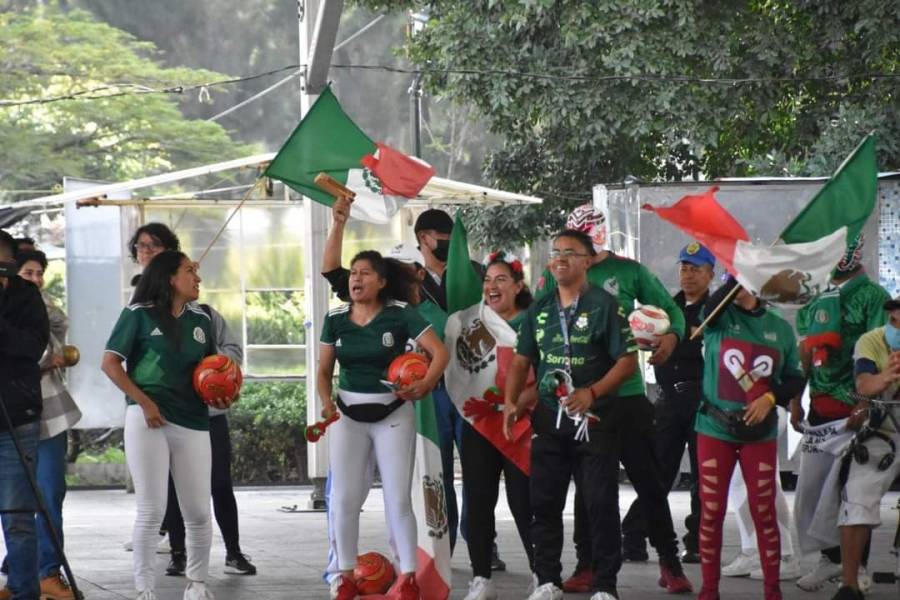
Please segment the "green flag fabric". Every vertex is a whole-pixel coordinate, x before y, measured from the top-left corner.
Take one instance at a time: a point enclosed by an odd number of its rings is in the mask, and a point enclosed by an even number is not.
[[[787,227],[780,237],[787,244],[811,242],[824,237],[845,226],[847,226],[847,242],[854,240],[861,231],[875,206],[877,193],[877,172],[874,136],[870,135],[865,138],[803,210]]]
[[[467,232],[461,218],[461,211],[457,211],[454,227],[451,234],[446,276],[447,286],[447,313],[450,314],[469,307],[480,302],[482,298],[482,283],[471,264],[468,248]]]

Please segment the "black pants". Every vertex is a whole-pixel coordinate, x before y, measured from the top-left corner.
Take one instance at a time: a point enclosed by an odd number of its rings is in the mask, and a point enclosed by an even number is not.
[[[652,441],[653,406],[644,395],[617,397],[617,421],[619,428],[619,440],[618,457],[625,469],[626,473],[643,505],[648,536],[661,560],[677,559],[678,547],[670,510],[667,499],[668,489],[663,483],[663,479]],[[579,484],[587,474],[576,477],[575,516],[573,541],[576,547],[576,555],[579,569],[594,563],[591,551],[594,546],[593,528],[588,526],[585,519],[586,501]],[[604,537],[612,535],[612,530],[602,531]],[[619,525],[617,521],[615,533],[619,534]]]
[[[490,579],[495,527],[495,509],[498,498],[500,476],[502,472],[506,485],[506,498],[531,567],[533,568],[533,555],[530,530],[532,517],[529,486],[529,477],[507,458],[489,441],[464,420],[462,427],[462,449],[460,453],[463,477],[466,482],[464,489],[464,503],[467,507],[467,518],[468,534],[466,540],[474,575]]]
[[[212,472],[211,493],[215,517],[225,543],[227,556],[231,557],[240,554],[238,514],[231,476],[231,457],[232,451],[228,423],[226,414],[210,417],[210,436],[212,456]],[[185,528],[172,478],[169,476],[168,501],[163,527],[168,530],[171,550],[185,552]]]
[[[590,442],[575,442],[573,427],[567,426],[560,430],[555,430],[555,413],[540,405],[534,413],[533,423],[536,435],[532,440],[530,489],[533,518],[531,537],[534,548],[534,569],[540,584],[551,583],[561,587],[561,555],[564,541],[563,514],[569,484],[574,474],[584,502],[584,519],[582,526],[590,529],[593,582],[595,591],[616,592],[616,578],[621,565],[621,552],[618,507],[618,441],[616,432],[590,427]]]
[[[691,512],[685,519],[686,534],[683,539],[685,548],[695,553],[699,553],[698,536],[700,506],[697,479],[696,434],[694,430],[694,420],[702,395],[701,381],[680,383],[676,386],[661,386],[654,409],[654,420],[653,441],[664,488],[669,492],[679,474],[682,455],[687,444],[691,471]],[[623,549],[646,551],[647,526],[646,513],[642,500],[639,496],[632,504],[622,523]]]

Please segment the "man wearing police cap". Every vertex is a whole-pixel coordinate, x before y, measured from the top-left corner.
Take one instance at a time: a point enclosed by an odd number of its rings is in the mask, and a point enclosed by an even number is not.
[[[654,413],[654,440],[664,486],[669,490],[678,475],[684,448],[688,446],[692,478],[691,487],[691,510],[685,521],[687,532],[683,539],[685,548],[681,556],[684,563],[699,563],[698,532],[700,508],[697,483],[696,436],[694,429],[694,417],[702,396],[703,359],[702,352],[702,337],[692,341],[689,336],[701,323],[701,311],[709,295],[709,287],[713,278],[715,259],[709,250],[697,242],[691,242],[682,249],[679,255],[679,292],[672,297],[684,314],[688,332],[679,342],[668,361],[653,367],[659,388]],[[646,523],[639,497],[632,504],[622,523],[623,537],[646,539]]]

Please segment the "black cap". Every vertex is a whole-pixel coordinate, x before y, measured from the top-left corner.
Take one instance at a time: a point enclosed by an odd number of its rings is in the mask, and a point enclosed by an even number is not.
[[[883,306],[884,310],[889,311],[900,309],[900,295],[895,298],[887,301]]]
[[[446,212],[436,209],[428,209],[419,215],[414,226],[414,232],[418,233],[419,231],[428,230],[433,230],[440,233],[451,234],[453,227],[453,220]]]

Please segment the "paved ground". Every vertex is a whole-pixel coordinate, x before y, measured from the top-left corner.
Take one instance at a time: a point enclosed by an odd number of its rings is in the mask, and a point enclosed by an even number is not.
[[[259,569],[259,575],[250,578],[223,574],[224,550],[216,530],[212,551],[211,584],[218,600],[273,600],[327,598],[327,591],[320,578],[326,552],[325,519],[322,513],[284,513],[277,510],[284,505],[306,505],[310,488],[257,488],[237,491],[241,515],[242,545]],[[90,600],[108,600],[134,597],[131,574],[131,556],[122,546],[130,537],[133,515],[133,498],[122,491],[72,491],[67,497],[65,509],[67,551],[82,589]],[[508,571],[495,576],[502,600],[524,599],[529,577],[523,552],[518,542],[513,523],[501,491],[498,519],[500,553],[509,565]],[[668,596],[656,586],[657,568],[655,562],[643,564],[625,564],[620,575],[619,589],[622,600],[655,599],[663,600]],[[892,570],[896,560],[888,551],[896,522],[897,493],[891,493],[882,502],[882,518],[889,526],[876,530],[871,565],[874,570]],[[373,490],[361,516],[363,537],[361,549],[384,549],[384,519],[380,490]],[[761,598],[761,582],[727,578],[722,585],[723,598],[739,600]],[[463,544],[453,558],[453,599],[461,599],[470,575],[466,550]],[[159,600],[181,600],[184,579],[159,576]],[[830,599],[835,588],[817,593],[802,592],[790,581],[782,585],[785,599]],[[680,525],[687,511],[688,495],[684,492],[672,492],[670,500],[676,523]],[[725,535],[724,559],[729,560],[737,551],[737,528],[730,516]],[[868,598],[883,600],[900,598],[900,587],[877,584]],[[634,497],[631,487],[622,486],[621,507],[626,508]],[[700,578],[698,566],[690,565],[685,570],[698,589]],[[575,564],[571,545],[567,545],[563,559],[567,570]],[[566,516],[567,537],[571,527],[571,509],[569,505]],[[158,566],[163,571],[167,557],[160,555]],[[589,595],[566,595],[573,599],[587,599]],[[804,566],[813,564],[812,557],[804,561]]]

